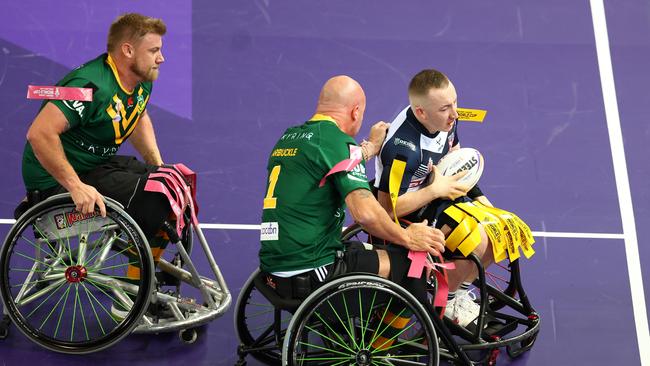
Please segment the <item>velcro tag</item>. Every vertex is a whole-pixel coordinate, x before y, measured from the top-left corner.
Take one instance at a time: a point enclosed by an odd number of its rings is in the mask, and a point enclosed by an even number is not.
[[[40,86],[28,85],[27,95],[27,99],[37,99],[60,100],[70,100],[86,102],[91,102],[93,99],[93,90],[90,88],[70,87],[50,86]]]

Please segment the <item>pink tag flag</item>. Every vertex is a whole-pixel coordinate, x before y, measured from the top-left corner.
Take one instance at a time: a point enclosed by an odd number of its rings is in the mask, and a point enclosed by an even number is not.
[[[92,101],[93,97],[93,90],[90,88],[66,87],[54,86],[40,86],[28,85],[27,95],[27,99],[37,99],[60,100],[70,100],[86,102]]]

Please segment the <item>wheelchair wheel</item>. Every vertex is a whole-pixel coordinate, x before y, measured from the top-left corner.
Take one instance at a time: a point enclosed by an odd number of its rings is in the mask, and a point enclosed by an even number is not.
[[[238,352],[243,356],[250,354],[259,361],[270,364],[278,364],[281,360],[281,346],[285,331],[291,317],[291,313],[275,308],[257,289],[254,284],[254,279],[259,275],[259,269],[256,269],[245,283],[237,300],[234,317],[235,327],[240,344]],[[279,334],[275,328],[275,320],[276,312],[279,319]]]
[[[5,308],[16,327],[32,341],[52,351],[74,354],[90,353],[109,347],[130,333],[141,319],[147,308],[153,284],[153,265],[149,247],[140,229],[118,203],[110,199],[105,199],[107,214],[103,219],[98,212],[85,215],[78,213],[68,193],[48,198],[21,215],[7,236],[0,253],[0,289]],[[141,279],[136,281],[126,281],[128,264],[140,267]],[[120,310],[119,318],[113,308]]]
[[[495,263],[485,270],[485,274],[486,284],[489,285],[488,292],[488,302],[492,311],[498,311],[507,305],[507,300],[502,299],[502,296],[497,295],[502,294],[515,300],[517,296],[517,287],[519,279],[519,261],[517,260],[506,264]]]
[[[288,327],[283,346],[283,365],[345,365],[349,364],[368,365],[439,365],[439,352],[436,333],[428,311],[408,292],[400,286],[382,278],[369,275],[352,275],[338,278],[324,285],[307,298],[297,310]],[[399,329],[391,326],[396,321],[404,325]]]

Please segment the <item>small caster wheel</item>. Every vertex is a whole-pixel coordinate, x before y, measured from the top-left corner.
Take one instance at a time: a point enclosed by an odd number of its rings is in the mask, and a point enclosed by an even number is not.
[[[0,321],[0,340],[3,340],[7,338],[9,334],[10,319],[6,314]]]
[[[193,344],[198,338],[198,333],[196,329],[194,328],[188,328],[190,329],[186,329],[179,331],[179,339],[185,344]]]

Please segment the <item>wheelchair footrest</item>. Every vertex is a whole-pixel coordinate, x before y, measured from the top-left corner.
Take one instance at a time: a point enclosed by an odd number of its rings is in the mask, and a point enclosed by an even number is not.
[[[499,337],[501,338],[514,331],[517,329],[518,323],[515,321],[506,322],[499,320],[495,318],[489,317],[489,319],[486,319],[487,325],[483,332],[490,337]]]

